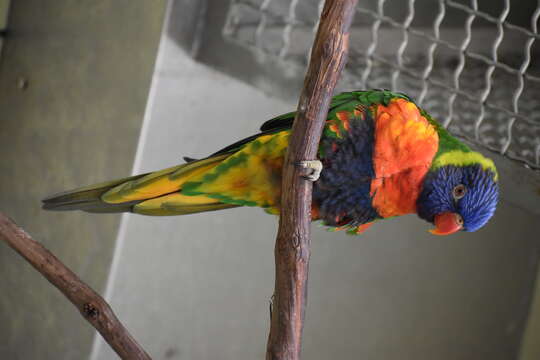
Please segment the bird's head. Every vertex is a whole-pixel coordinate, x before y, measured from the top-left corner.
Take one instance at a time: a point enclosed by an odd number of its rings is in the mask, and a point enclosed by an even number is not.
[[[478,153],[474,153],[477,161],[466,163],[444,161],[434,164],[424,179],[422,190],[417,201],[417,213],[423,219],[434,224],[436,228],[429,232],[439,235],[451,234],[461,230],[470,232],[475,231],[484,226],[493,215],[495,211],[499,195],[498,176],[493,162]]]

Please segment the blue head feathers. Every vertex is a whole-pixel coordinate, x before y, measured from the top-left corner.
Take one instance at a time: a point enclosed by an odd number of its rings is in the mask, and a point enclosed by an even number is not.
[[[462,230],[471,232],[483,227],[493,215],[498,201],[499,189],[495,173],[489,169],[485,169],[479,164],[462,166],[446,165],[430,171],[426,176],[421,193],[417,201],[417,211],[419,216],[429,222],[435,222],[437,215],[448,213],[457,214],[459,220],[462,224]]]

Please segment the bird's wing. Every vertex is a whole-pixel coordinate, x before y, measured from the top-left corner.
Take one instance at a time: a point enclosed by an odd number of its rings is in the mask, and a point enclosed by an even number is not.
[[[271,212],[277,212],[281,194],[281,173],[284,156],[289,141],[290,129],[270,134],[264,134],[247,143],[239,150],[229,156],[218,165],[210,170],[192,178],[182,186],[182,193],[186,195],[202,195],[219,200],[224,203],[249,206],[259,206],[265,208]]]
[[[100,198],[105,202],[111,204],[116,204],[141,200],[145,200],[177,192],[181,189],[183,184],[191,178],[207,171],[216,166],[228,156],[226,155],[221,155],[189,163],[150,173],[145,176],[124,182],[112,188],[103,194]]]

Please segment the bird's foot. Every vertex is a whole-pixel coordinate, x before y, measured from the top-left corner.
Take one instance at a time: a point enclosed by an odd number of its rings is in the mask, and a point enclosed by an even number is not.
[[[321,172],[323,168],[321,161],[317,160],[304,160],[306,161],[302,161],[298,162],[298,166],[302,169],[309,170],[308,174],[303,176],[305,179],[313,182],[318,180],[320,176]]]

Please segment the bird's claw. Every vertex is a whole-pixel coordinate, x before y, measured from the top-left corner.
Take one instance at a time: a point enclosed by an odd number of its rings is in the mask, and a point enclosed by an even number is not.
[[[321,172],[323,168],[321,161],[317,160],[304,160],[306,161],[302,161],[298,162],[298,166],[303,169],[309,170],[310,172],[306,175],[303,176],[305,179],[313,182],[318,180],[320,176]]]

